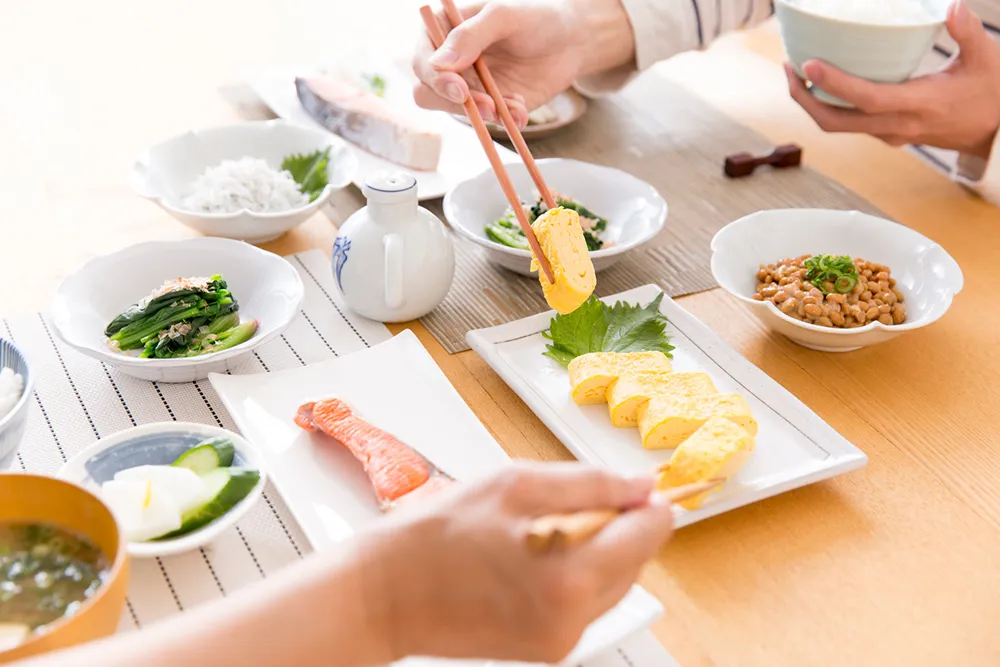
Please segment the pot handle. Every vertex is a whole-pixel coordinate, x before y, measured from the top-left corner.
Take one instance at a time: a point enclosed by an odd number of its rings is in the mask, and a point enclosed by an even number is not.
[[[403,303],[403,266],[404,262],[402,238],[397,234],[390,234],[385,236],[383,242],[385,251],[384,255],[385,303],[388,308],[393,309],[401,307]]]

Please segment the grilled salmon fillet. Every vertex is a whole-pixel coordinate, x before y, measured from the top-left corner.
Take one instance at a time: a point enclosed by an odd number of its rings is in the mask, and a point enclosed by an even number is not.
[[[372,485],[381,509],[387,511],[409,494],[426,486],[419,495],[427,495],[453,481],[419,453],[391,434],[357,416],[346,402],[340,399],[331,398],[315,402],[305,403],[298,410],[293,422],[306,431],[320,431],[340,442],[360,462]]]
[[[369,152],[403,166],[417,170],[432,171],[437,169],[442,147],[442,136],[412,114],[407,115],[384,100],[346,77],[328,75],[296,79],[296,88],[299,99],[306,112],[325,128]]]

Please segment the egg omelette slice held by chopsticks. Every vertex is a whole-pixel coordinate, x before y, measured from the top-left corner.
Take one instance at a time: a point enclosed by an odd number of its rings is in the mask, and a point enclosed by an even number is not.
[[[538,258],[533,256],[530,270],[539,272],[539,279],[546,302],[558,313],[567,314],[579,308],[591,295],[596,287],[596,275],[577,212],[566,208],[558,207],[549,210],[533,222],[532,226],[541,250],[551,265],[554,282],[550,282],[540,268]]]

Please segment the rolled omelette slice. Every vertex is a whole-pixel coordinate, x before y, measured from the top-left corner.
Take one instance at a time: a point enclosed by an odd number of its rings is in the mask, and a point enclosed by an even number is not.
[[[657,485],[660,490],[718,478],[729,479],[745,464],[755,447],[755,440],[746,430],[723,417],[713,416],[706,421],[695,433],[676,449],[669,463],[661,468]],[[720,489],[722,485],[681,502],[681,506],[690,511],[699,508],[707,497]]]
[[[609,388],[623,374],[644,371],[671,371],[670,359],[660,351],[623,353],[603,352],[585,354],[575,358],[569,363],[568,368],[572,397],[575,403],[581,405],[605,403]]]
[[[567,314],[574,311],[590,297],[596,286],[596,275],[584,237],[577,212],[560,207],[549,210],[532,223],[541,251],[549,261],[552,269],[554,283],[550,283],[541,268],[538,259],[533,256],[530,270],[538,272],[544,297],[551,308],[561,314]]]
[[[708,421],[711,417],[723,417],[741,427],[754,437],[757,432],[757,423],[746,400],[740,394],[727,393],[691,397],[655,396],[638,408],[638,424],[644,449],[671,449],[679,446]]]
[[[706,373],[694,372],[673,373],[669,372],[623,373],[607,390],[607,399],[611,421],[617,427],[629,427],[636,426],[639,407],[654,396],[669,395],[682,397],[715,394],[717,391],[710,377]]]

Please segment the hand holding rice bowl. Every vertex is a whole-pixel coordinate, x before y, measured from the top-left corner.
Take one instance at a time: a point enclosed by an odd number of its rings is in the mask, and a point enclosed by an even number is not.
[[[136,161],[129,174],[130,183],[137,194],[154,201],[177,220],[203,234],[259,243],[275,239],[303,222],[318,211],[334,192],[348,186],[358,169],[358,158],[342,139],[317,128],[297,126],[281,120],[263,121],[190,132],[153,146]],[[294,191],[288,178],[295,182],[296,169],[287,161],[296,156],[310,156],[328,150],[326,186],[310,195],[312,201],[303,201],[304,188]]]
[[[775,0],[775,10],[788,57],[801,78],[806,78],[801,65],[811,60],[821,60],[854,76],[879,83],[900,83],[910,78],[930,51],[943,27],[951,0],[893,0],[888,5],[886,0]],[[811,91],[821,101],[846,108],[852,106],[814,86]]]

